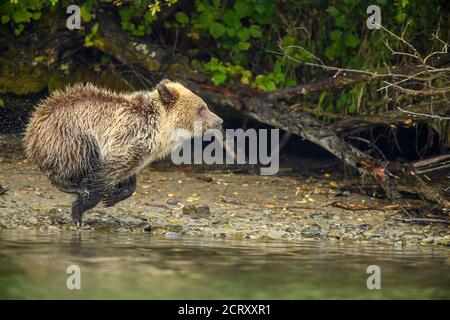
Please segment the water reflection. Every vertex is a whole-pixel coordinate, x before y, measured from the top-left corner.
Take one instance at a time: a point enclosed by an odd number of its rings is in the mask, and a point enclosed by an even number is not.
[[[0,298],[134,298],[138,299],[255,298],[267,299],[336,298],[450,298],[449,249],[441,247],[418,247],[410,248],[339,244],[320,242],[293,243],[188,239],[162,239],[143,234],[122,235],[84,231],[61,232],[16,231],[0,230]],[[366,267],[373,264],[379,265],[382,273],[382,290],[368,290],[366,286]],[[66,268],[72,264],[80,265],[82,277],[82,290],[68,290],[65,285],[67,277]]]

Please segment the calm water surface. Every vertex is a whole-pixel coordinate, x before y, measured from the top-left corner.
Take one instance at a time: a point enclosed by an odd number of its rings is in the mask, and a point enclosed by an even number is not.
[[[116,299],[129,298],[138,299],[314,299],[359,298],[363,299],[396,298],[431,298],[450,299],[450,249],[442,247],[403,248],[372,245],[338,244],[326,242],[312,242],[296,243],[187,239],[164,239],[151,237],[145,234],[127,235],[92,232],[51,232],[0,230],[0,299],[71,299],[75,298]],[[66,286],[66,268],[71,265],[79,265],[81,272],[81,290],[69,290]],[[368,290],[366,284],[367,275],[366,270],[369,265],[378,265],[381,269],[381,290]]]

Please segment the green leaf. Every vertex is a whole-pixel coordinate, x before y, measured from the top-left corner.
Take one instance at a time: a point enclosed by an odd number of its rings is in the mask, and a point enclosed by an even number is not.
[[[330,34],[331,39],[334,41],[338,41],[340,40],[342,35],[342,31],[340,30],[334,29],[336,30],[333,30]]]
[[[256,2],[255,5],[255,11],[259,13],[263,13],[266,9],[266,5],[265,7],[264,2]]]
[[[232,36],[236,35],[236,30],[231,28],[227,28],[226,31],[227,35],[231,37],[234,37]]]
[[[235,11],[233,10],[227,10],[223,16],[222,17],[222,21],[227,25],[230,27],[234,28],[238,28],[240,26],[240,22],[238,17],[237,16]]]
[[[357,105],[355,101],[354,101],[348,106],[347,111],[350,115],[351,114],[355,113],[357,109]]]
[[[344,27],[348,24],[347,17],[344,15],[342,15],[337,17],[335,23],[337,27]]]
[[[12,17],[15,23],[26,23],[30,21],[32,15],[30,12],[26,11],[17,11],[13,13]]]
[[[151,11],[147,11],[144,16],[144,20],[148,23],[150,24],[151,23],[156,20],[156,16],[151,13]]]
[[[213,13],[209,11],[204,11],[206,12],[203,12],[197,17],[195,23],[201,28],[205,28],[205,29],[209,28],[214,21],[214,17]]]
[[[260,26],[256,25],[251,25],[249,29],[250,33],[251,36],[255,38],[260,38],[262,36],[262,32],[260,28]]]
[[[189,17],[183,12],[177,12],[175,15],[175,17],[176,21],[182,25],[188,24],[189,22]]]
[[[326,58],[330,60],[334,60],[336,52],[336,50],[334,46],[333,45],[331,46],[327,48],[326,47],[325,54]]]
[[[265,78],[260,88],[265,91],[267,92],[276,90],[276,85],[274,81],[266,79]]]
[[[347,106],[348,102],[348,95],[346,94],[341,94],[336,103],[336,106],[338,110],[345,110]]]
[[[131,10],[129,9],[124,9],[119,11],[119,14],[122,20],[122,22],[127,21],[128,21],[132,18],[133,14]]]
[[[31,16],[33,20],[37,20],[40,19],[41,15],[41,12],[36,12],[32,13],[32,16]]]
[[[216,22],[213,22],[209,28],[210,35],[211,34],[215,39],[219,38],[224,35],[224,34],[226,30],[224,25],[220,23]]]
[[[40,62],[44,61],[45,57],[41,55],[37,56],[33,59],[35,60],[33,61]]]
[[[241,28],[243,29],[238,30],[237,34],[240,40],[244,42],[248,40],[250,36],[250,33],[248,29],[246,28]]]
[[[3,100],[0,98],[0,107],[4,107],[4,105],[5,105]]]
[[[255,20],[256,23],[263,25],[266,24],[271,24],[273,21],[273,14],[268,12],[264,12],[261,14],[257,14],[251,17]]]
[[[97,33],[99,27],[99,23],[98,22],[94,24],[91,29],[91,34],[94,35]]]
[[[323,92],[322,92],[319,98],[317,108],[320,109],[322,105],[324,100],[328,93],[325,91]]]
[[[282,43],[284,47],[289,46],[291,46],[295,44],[295,39],[294,37],[290,35],[287,35],[282,38]]]
[[[104,65],[109,63],[111,59],[111,57],[110,56],[106,54],[102,54],[100,58],[101,63]]]
[[[332,16],[337,17],[339,14],[340,16],[340,14],[339,10],[335,7],[333,6],[331,6],[327,8],[326,12],[330,13]]]
[[[91,10],[90,6],[88,4],[84,3],[81,7],[80,10],[80,14],[83,21],[88,22],[92,19]]]
[[[292,87],[296,85],[298,83],[293,79],[286,79],[284,83],[285,86],[288,87]]]
[[[135,29],[131,31],[132,35],[137,36],[144,36],[145,34],[143,30],[137,29]]]
[[[10,20],[9,16],[5,15],[4,14],[1,18],[2,25],[3,24],[4,24],[10,21]]]
[[[352,48],[353,48],[357,47],[359,43],[359,39],[355,34],[351,33],[350,33],[345,36],[345,40],[344,41],[346,46]]]
[[[224,83],[226,81],[227,77],[225,74],[221,73],[215,73],[211,78],[214,84],[217,85]]]
[[[250,43],[248,42],[239,42],[238,47],[239,49],[244,50],[248,50],[250,47]]]
[[[15,35],[17,36],[21,34],[24,29],[24,25],[23,24],[19,24],[14,30]]]
[[[237,0],[234,4],[234,6],[233,7],[236,13],[236,16],[240,19],[244,18],[249,16],[252,10],[251,9],[249,5],[243,0]]]

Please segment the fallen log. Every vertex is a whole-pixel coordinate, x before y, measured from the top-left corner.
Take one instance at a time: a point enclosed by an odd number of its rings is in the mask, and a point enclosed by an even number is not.
[[[447,169],[448,168],[450,168],[450,154],[446,154],[448,155],[443,155],[430,158],[414,162],[412,166],[418,174]]]

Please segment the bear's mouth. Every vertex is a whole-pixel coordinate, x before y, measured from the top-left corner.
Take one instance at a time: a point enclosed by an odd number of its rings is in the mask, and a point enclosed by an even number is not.
[[[215,115],[215,119],[208,124],[207,128],[210,129],[222,129],[223,120],[219,117]]]

